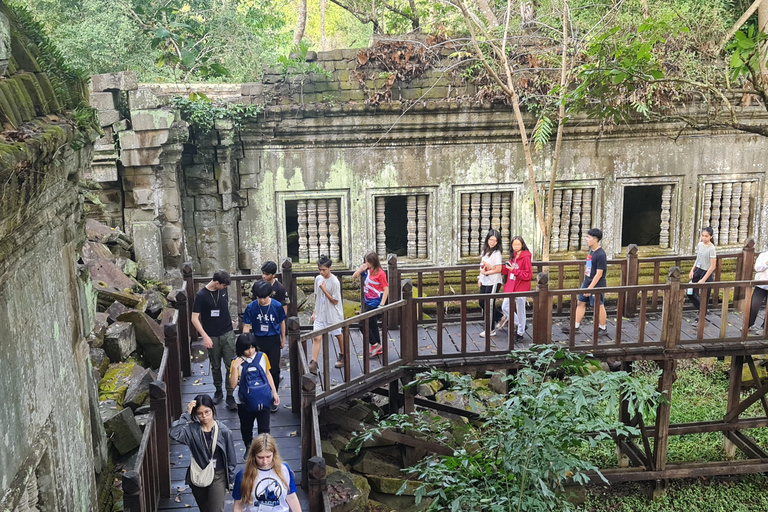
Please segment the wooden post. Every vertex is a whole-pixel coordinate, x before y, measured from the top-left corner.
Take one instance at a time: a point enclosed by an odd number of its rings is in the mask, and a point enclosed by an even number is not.
[[[638,247],[635,243],[628,246],[626,261],[627,265],[626,283],[623,283],[627,286],[634,286],[638,285],[639,277],[639,268]],[[624,316],[629,317],[634,317],[637,312],[637,293],[627,293],[624,310]]]
[[[188,321],[188,331],[190,334],[190,342],[197,340],[199,334],[193,325],[191,320],[196,294],[194,282],[192,262],[185,262],[182,269],[182,273],[185,284],[185,288],[187,292],[188,312],[189,310]]]
[[[388,410],[389,414],[397,414],[399,411],[399,384],[397,378],[389,383],[388,390]]]
[[[745,242],[740,260],[741,266],[741,272],[736,274],[735,279],[745,281],[752,280],[753,270],[755,258],[755,240],[749,237]],[[734,290],[734,310],[742,311],[745,316],[749,314],[750,305],[746,299],[748,294],[746,287],[736,287]]]
[[[302,471],[301,484],[304,489],[308,491],[308,471],[303,469],[309,467],[309,460],[312,456],[313,436],[313,423],[318,419],[313,417],[312,406],[316,399],[317,377],[313,374],[309,373],[301,376],[301,388],[302,392],[301,401],[301,451]]]
[[[415,304],[413,301],[412,284],[410,278],[403,281],[401,289],[402,293],[402,297],[406,302],[402,309],[400,333],[401,349],[401,354],[404,362],[411,362],[418,356],[418,349],[415,313]]]
[[[413,414],[415,410],[415,402],[416,388],[415,386],[407,387],[404,386],[403,393],[403,410],[404,414]],[[408,446],[404,446],[403,459],[405,467],[408,467],[416,463],[415,448]],[[407,380],[403,380],[404,385],[405,384],[414,380],[415,375],[409,372],[405,375]]]
[[[179,354],[182,374],[185,378],[191,376],[191,340],[189,328],[191,315],[188,308],[187,293],[186,288],[182,288],[171,291],[168,295],[167,299],[173,308],[179,310],[177,322],[178,327],[179,349]]]
[[[164,317],[163,320],[163,329],[166,348],[168,349],[168,356],[164,379],[168,387],[169,400],[171,419],[175,420],[181,416],[181,373],[178,342],[177,327],[177,319]],[[169,310],[166,314],[176,316],[177,312],[173,310]]]
[[[154,415],[154,421],[156,436],[157,465],[160,494],[162,498],[170,498],[171,494],[171,476],[170,453],[170,443],[168,433],[170,429],[169,407],[167,389],[165,382],[161,381],[154,381],[149,384],[150,408]]]
[[[388,303],[396,302],[401,299],[401,287],[397,256],[394,254],[388,254],[388,271],[387,275],[388,279],[389,289]],[[388,327],[390,330],[399,328],[400,322],[400,310],[394,310],[389,313],[388,318]]]
[[[301,473],[308,473],[308,490],[309,512],[324,512],[323,503],[323,493],[326,489],[326,463],[323,457],[319,456],[309,458],[306,466],[302,466],[308,468]]]
[[[297,284],[292,271],[292,262],[290,258],[285,258],[282,263],[282,269],[283,287],[287,290],[288,308],[288,317],[298,317],[297,288]]]
[[[629,405],[626,394],[621,394],[621,402],[619,416],[619,420],[626,425],[630,423],[632,419],[629,414]],[[617,438],[616,452],[618,461],[618,467],[622,468],[629,467],[630,463],[629,457],[621,449],[621,441],[627,438],[626,437]],[[621,370],[630,373],[631,371],[631,362],[623,361],[621,363]]]
[[[301,380],[299,356],[299,340],[301,335],[299,319],[295,316],[292,316],[287,319],[286,324],[289,349],[290,378],[291,396],[291,408],[293,413],[297,413],[301,412]]]
[[[680,285],[680,269],[674,266],[669,269],[667,281],[671,288],[665,291],[663,300],[662,319],[662,342],[666,349],[674,348],[680,339],[682,323],[682,314],[683,304],[685,299],[684,292]]]
[[[726,417],[739,406],[744,362],[744,356],[733,356],[731,359],[731,365],[729,375],[729,385],[727,402]],[[731,459],[735,458],[736,452],[736,445],[725,435],[723,442],[723,446],[726,458]],[[732,421],[738,421],[738,416],[729,420]]]
[[[666,402],[658,406],[656,421],[655,440],[653,452],[654,462],[654,469],[657,471],[662,471],[666,469],[667,452],[671,406],[671,395],[672,385],[675,379],[675,373],[676,361],[672,358],[659,363],[662,369],[662,374],[659,380],[659,391],[666,397]],[[663,494],[666,488],[666,480],[657,480],[653,495],[654,499],[660,498]]]
[[[142,508],[141,492],[142,488],[142,479],[140,474],[134,470],[128,470],[122,474],[121,478],[122,482],[123,496],[123,506],[125,512],[144,512]]]
[[[551,319],[552,313],[551,302],[551,298],[548,287],[549,275],[541,271],[537,276],[538,303],[535,308],[533,322],[533,339],[535,344],[547,344],[551,343]]]

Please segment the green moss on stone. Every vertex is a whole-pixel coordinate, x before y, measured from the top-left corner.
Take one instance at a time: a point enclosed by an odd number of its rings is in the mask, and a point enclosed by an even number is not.
[[[44,98],[43,92],[39,84],[35,75],[31,73],[23,73],[18,75],[18,79],[24,87],[34,106],[37,115],[42,116],[48,113],[46,109],[46,102]]]
[[[39,73],[35,73],[36,78],[39,85],[42,90],[46,108],[47,108],[48,112],[60,112],[61,108],[57,97],[50,81],[46,73],[41,72]]]
[[[115,400],[121,408],[124,406],[124,400],[125,396],[135,364],[133,361],[128,361],[111,365],[99,384],[99,400]]]
[[[4,92],[2,88],[0,88],[0,122],[9,124],[15,127],[19,125],[19,120],[15,116],[14,112],[10,104],[6,98]]]
[[[10,84],[8,80],[0,81],[0,90],[7,100],[9,107],[9,111],[12,115],[13,123],[15,127],[19,127],[23,122],[23,117],[15,100],[16,96],[14,88]]]
[[[18,32],[12,29],[11,48],[13,56],[19,69],[33,72],[37,72],[41,71],[40,65],[30,49],[35,47],[28,43],[27,39]]]
[[[25,88],[17,76],[15,76],[5,81],[11,85],[9,86],[13,89],[17,106],[21,114],[23,121],[26,122],[32,120],[36,115],[33,103]]]

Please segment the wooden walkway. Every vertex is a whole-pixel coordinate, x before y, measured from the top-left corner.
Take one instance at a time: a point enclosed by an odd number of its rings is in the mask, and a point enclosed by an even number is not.
[[[301,478],[301,428],[299,415],[291,412],[290,380],[286,349],[283,353],[281,380],[279,387],[281,402],[279,410],[271,415],[270,429],[277,442],[281,455],[293,471],[297,482],[297,491],[303,510],[308,511],[309,507],[305,491],[298,486]],[[171,446],[171,471],[172,489],[171,498],[161,500],[159,510],[179,510],[198,511],[196,503],[189,487],[185,485],[184,479],[190,459],[188,447],[172,441]],[[213,396],[214,390],[206,351],[200,341],[192,344],[192,376],[182,382],[182,409],[186,411],[186,406],[197,394],[206,393]],[[238,461],[237,471],[243,468],[243,458],[245,451],[240,430],[237,412],[228,411],[223,401],[216,409],[218,419],[228,426],[233,433]],[[231,512],[233,508],[233,501],[230,493],[225,502],[225,512]]]

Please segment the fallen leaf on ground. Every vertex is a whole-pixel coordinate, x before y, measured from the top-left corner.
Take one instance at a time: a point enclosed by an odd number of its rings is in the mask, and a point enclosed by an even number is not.
[[[289,437],[294,437],[298,435],[298,431],[294,431],[290,433],[289,432]]]

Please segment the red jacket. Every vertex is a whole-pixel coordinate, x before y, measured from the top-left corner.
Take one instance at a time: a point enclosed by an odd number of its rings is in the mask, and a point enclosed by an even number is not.
[[[502,265],[502,275],[512,274],[514,279],[508,277],[504,285],[503,290],[504,293],[529,291],[531,290],[532,270],[532,257],[530,251],[522,250],[515,259],[510,259],[509,264],[517,263],[517,267],[511,270],[507,268],[506,264]]]

